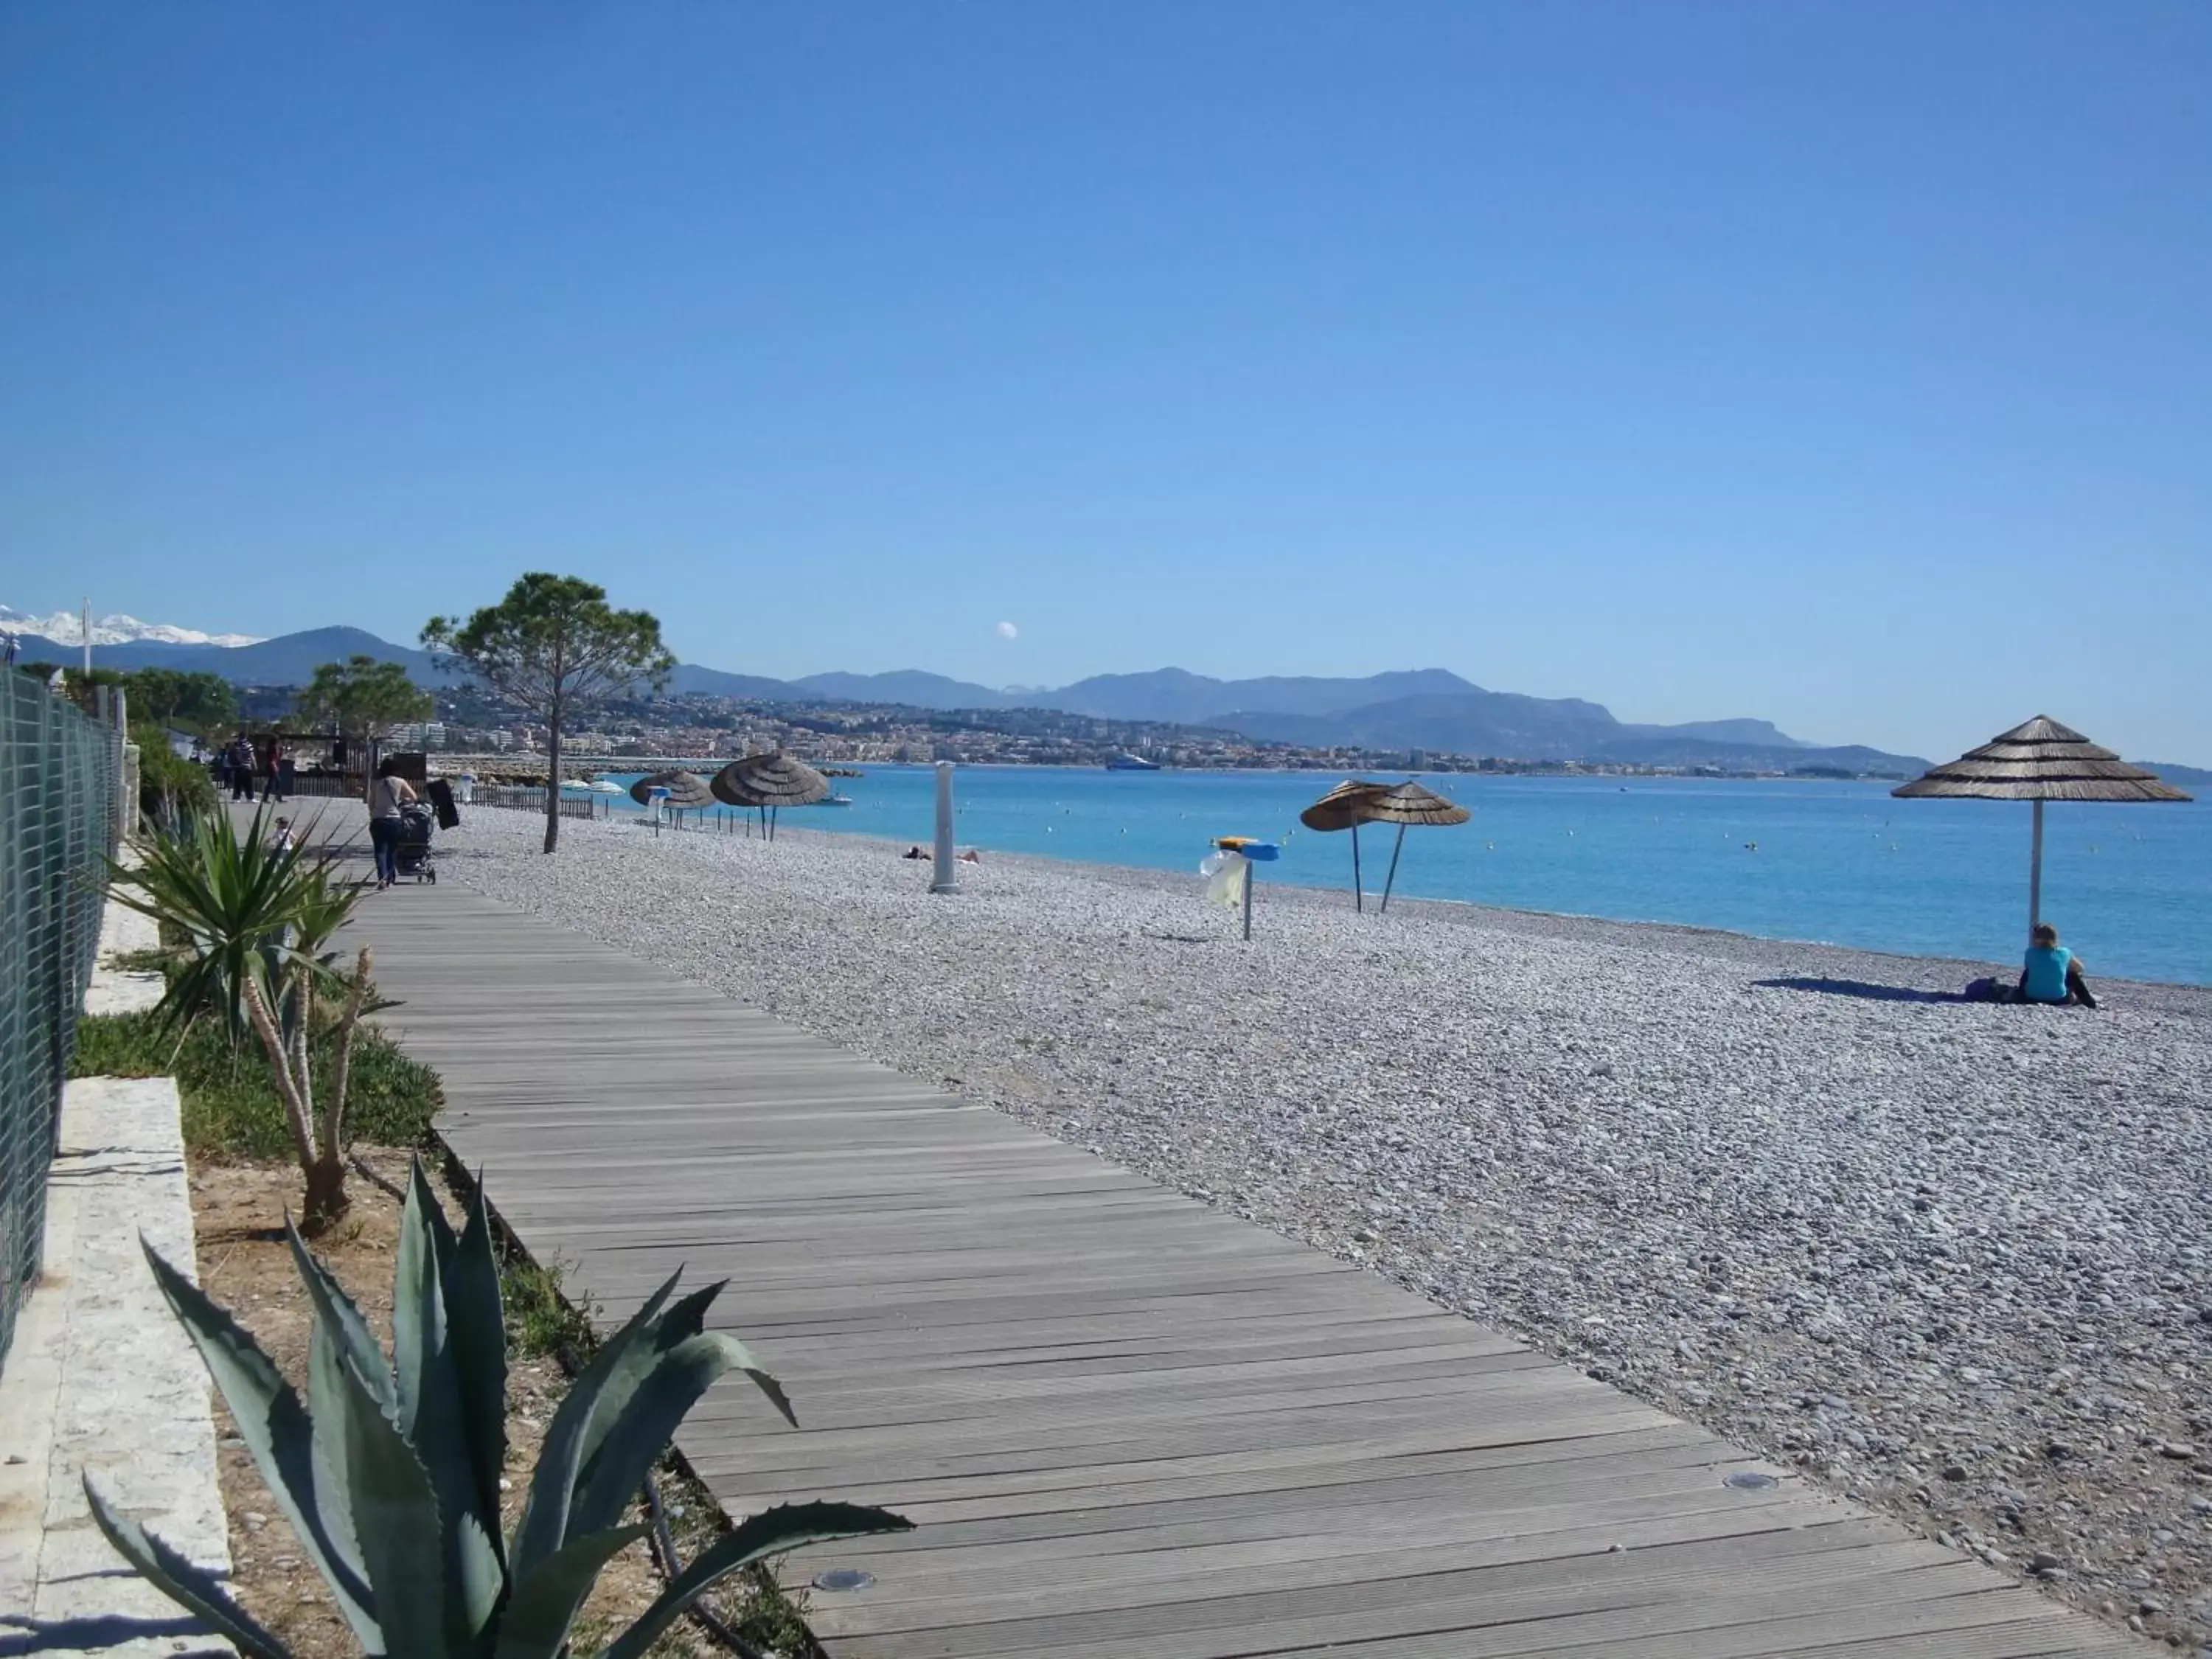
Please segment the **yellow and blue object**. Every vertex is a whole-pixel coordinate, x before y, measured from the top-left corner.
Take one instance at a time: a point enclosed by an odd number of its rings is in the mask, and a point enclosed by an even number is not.
[[[1221,850],[1235,852],[1255,862],[1277,861],[1280,856],[1279,844],[1263,842],[1249,836],[1230,836],[1215,838],[1212,845]]]

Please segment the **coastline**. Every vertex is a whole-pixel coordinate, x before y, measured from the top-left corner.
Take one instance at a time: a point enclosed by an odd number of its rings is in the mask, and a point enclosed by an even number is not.
[[[1687,929],[1428,903],[1358,918],[1340,891],[1267,888],[1250,945],[1187,876],[1006,854],[963,869],[964,894],[935,897],[901,844],[836,832],[787,832],[775,843],[574,822],[546,860],[528,814],[479,813],[441,847],[447,876],[633,953],[1429,1297],[2015,1571],[2048,1557],[2039,1577],[2067,1598],[2125,1617],[2141,1597],[2160,1603],[2152,1633],[2212,1640],[2212,1433],[2201,1383],[2212,1362],[2212,991],[2118,983],[2100,1012],[1960,1003],[1960,964]]]
[[[1474,901],[1399,895],[1393,895],[1390,914],[1422,914],[1446,925],[1582,939],[1632,948],[1673,948],[1725,960],[1802,966],[1809,951],[1833,957],[1835,968],[1861,971],[1877,964],[1893,968],[1901,989],[1937,993],[1959,990],[1974,978],[1993,974],[2018,974],[2020,963],[1879,951],[1826,941],[1755,934],[1718,927],[1483,904]],[[1194,892],[1197,877],[1190,872],[1024,852],[986,850],[989,862],[1118,882],[1146,890]],[[2142,994],[2178,1016],[2212,1020],[2212,986],[2185,981],[2132,979],[2099,974],[2093,982]],[[1261,907],[1285,903],[1351,911],[1350,888],[1269,881],[1263,872],[1255,901]],[[780,823],[777,840],[801,840],[828,848],[860,843],[899,854],[915,843],[863,833],[801,828]]]
[[[2007,860],[2015,829],[2025,877],[2027,821],[1977,802],[1924,803],[1890,822],[1897,804],[1869,786],[1833,784],[1778,793],[1699,779],[1660,780],[1648,790],[1574,778],[1467,783],[1462,793],[1476,817],[1472,830],[1413,840],[1395,901],[1463,902],[1476,909],[1671,927],[1969,965],[1978,975],[2014,966],[2025,938],[2026,887]],[[958,825],[991,856],[1018,855],[1188,875],[1212,831],[1236,828],[1284,842],[1284,860],[1264,873],[1262,896],[1298,887],[1342,896],[1351,871],[1343,836],[1314,836],[1295,822],[1313,781],[1297,774],[1197,774],[1097,787],[1089,770],[1006,766],[977,768]],[[2192,807],[2148,814],[2062,815],[2045,890],[2093,979],[2212,988],[2211,820]],[[931,807],[922,768],[884,771],[849,811],[786,812],[787,829],[809,824],[837,836],[927,841]],[[1386,834],[1368,872],[1379,888],[1392,848]]]

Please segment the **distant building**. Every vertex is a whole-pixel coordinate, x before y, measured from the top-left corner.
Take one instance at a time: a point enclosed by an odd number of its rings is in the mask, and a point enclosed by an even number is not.
[[[425,751],[441,750],[447,747],[447,727],[442,721],[406,723],[392,728],[385,745],[387,749],[397,751]]]

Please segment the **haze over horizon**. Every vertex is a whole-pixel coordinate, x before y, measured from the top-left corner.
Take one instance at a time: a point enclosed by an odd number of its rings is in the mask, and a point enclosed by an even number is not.
[[[1225,678],[1444,666],[1493,690],[1592,699],[1638,722],[1757,716],[1800,737],[1944,757],[2040,709],[2130,755],[2212,766],[2212,8],[2175,3],[1409,5],[1377,15],[1313,4],[846,9],[396,5],[368,12],[26,2],[0,9],[0,210],[15,231],[0,305],[0,599],[266,636],[343,622],[410,645],[427,616],[491,602],[522,568],[570,570],[659,615],[685,661],[774,677],[917,667],[997,687],[1176,665]]]

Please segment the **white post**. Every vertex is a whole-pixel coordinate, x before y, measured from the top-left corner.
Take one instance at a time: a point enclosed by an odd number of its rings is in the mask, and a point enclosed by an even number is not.
[[[137,822],[137,780],[143,759],[130,742],[127,689],[118,684],[113,688],[112,706],[118,765],[112,836],[118,844],[130,836]]]
[[[2033,803],[2033,843],[2030,892],[2030,934],[2040,921],[2040,890],[2044,838],[2044,799],[2037,797]]]
[[[941,760],[936,763],[936,805],[933,878],[930,890],[933,893],[956,894],[959,891],[954,844],[953,762]]]

